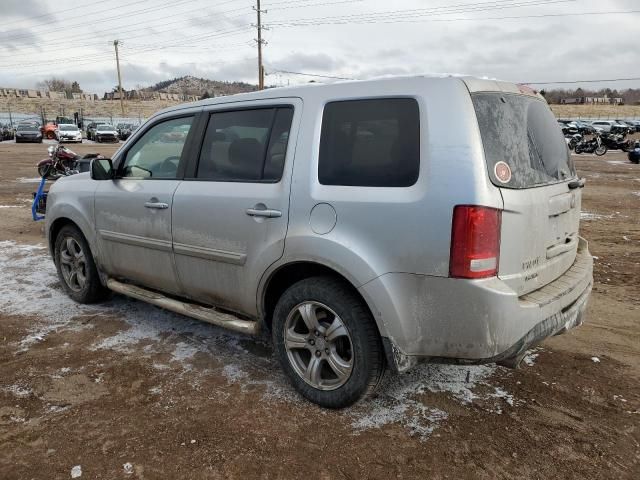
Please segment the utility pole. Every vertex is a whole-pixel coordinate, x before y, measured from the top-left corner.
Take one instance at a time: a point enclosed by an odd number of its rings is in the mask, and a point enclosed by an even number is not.
[[[113,45],[114,43],[115,51],[117,68],[118,82],[119,95],[120,99],[121,113],[124,118],[125,115],[123,100],[123,93],[122,88],[121,75],[119,61],[119,57],[118,50],[119,40],[114,40]]]
[[[256,40],[258,47],[258,86],[259,90],[264,90],[264,68],[262,58],[262,47],[264,43],[262,39],[262,30],[263,28],[261,22],[261,7],[260,0],[257,0],[257,7],[254,7],[257,13],[257,40]]]

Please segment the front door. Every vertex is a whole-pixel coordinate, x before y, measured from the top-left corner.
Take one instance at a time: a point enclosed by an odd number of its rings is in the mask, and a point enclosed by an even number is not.
[[[146,130],[128,150],[124,152],[117,165],[117,179],[100,183],[95,195],[95,218],[102,268],[111,276],[125,279],[144,286],[171,293],[179,293],[177,278],[173,264],[171,221],[173,196],[181,181],[181,170],[186,160],[183,155],[194,116],[185,116],[158,122]]]
[[[295,133],[291,123],[294,117],[299,118],[302,104],[292,100],[284,105],[280,102],[252,108],[211,112],[198,161],[176,191],[173,204],[173,236],[176,267],[183,291],[187,296],[201,302],[221,306],[250,315],[256,314],[256,287],[264,271],[283,254],[288,218],[290,179],[293,160]]]

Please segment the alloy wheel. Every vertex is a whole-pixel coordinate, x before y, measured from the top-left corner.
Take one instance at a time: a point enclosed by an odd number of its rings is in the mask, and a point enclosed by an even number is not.
[[[87,264],[85,254],[79,242],[71,236],[66,236],[63,241],[60,247],[60,252],[59,259],[62,274],[65,282],[70,289],[76,292],[83,291],[87,282]]]
[[[313,301],[306,301],[293,308],[286,319],[284,333],[284,343],[289,361],[295,371],[306,383],[319,390],[335,390],[347,382],[353,369],[353,346],[349,332],[341,319],[334,311],[324,304]]]

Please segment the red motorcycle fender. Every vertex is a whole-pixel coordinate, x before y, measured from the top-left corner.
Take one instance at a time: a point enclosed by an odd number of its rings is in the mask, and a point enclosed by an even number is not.
[[[47,158],[42,160],[37,164],[37,168],[38,167],[45,165],[49,165],[53,163],[51,158]]]

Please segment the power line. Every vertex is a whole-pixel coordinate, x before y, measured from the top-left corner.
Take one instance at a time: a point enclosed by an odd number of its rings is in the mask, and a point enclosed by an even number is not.
[[[267,74],[277,73],[281,73],[312,77],[332,79],[341,80],[357,80],[354,78],[334,76],[319,74],[315,74],[307,72],[298,72],[279,69],[275,69]]]
[[[519,8],[573,2],[578,0],[526,0],[514,2],[510,0],[495,0],[487,2],[469,4],[469,3],[423,9],[396,10],[347,15],[323,17],[315,17],[281,21],[270,24],[276,26],[295,26],[361,23],[378,23],[380,19],[387,23],[393,23],[400,20],[421,17],[445,16],[457,13],[470,13],[509,8]]]
[[[605,79],[589,80],[584,80],[562,81],[556,81],[534,82],[521,82],[522,84],[533,85],[563,84],[595,83],[617,82],[628,81],[640,81],[640,77],[634,77],[630,78]]]

